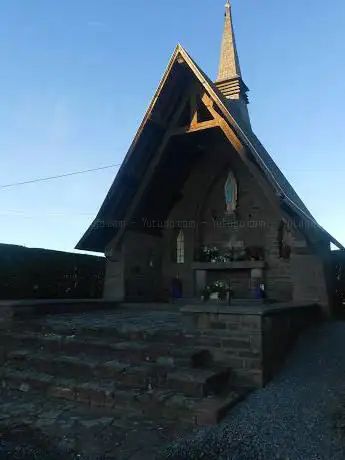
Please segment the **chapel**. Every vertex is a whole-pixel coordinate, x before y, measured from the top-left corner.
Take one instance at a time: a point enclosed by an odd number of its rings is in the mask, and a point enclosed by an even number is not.
[[[146,113],[111,187],[94,221],[77,245],[77,249],[104,253],[107,258],[104,298],[116,301],[160,301],[174,297],[190,301],[204,299],[207,292],[230,290],[234,299],[256,299],[261,295],[270,302],[317,302],[326,310],[329,305],[329,288],[325,271],[331,243],[343,248],[314,218],[255,134],[252,126],[248,109],[248,88],[243,78],[235,39],[231,4],[227,0],[217,80],[212,81],[181,45],[177,46]]]

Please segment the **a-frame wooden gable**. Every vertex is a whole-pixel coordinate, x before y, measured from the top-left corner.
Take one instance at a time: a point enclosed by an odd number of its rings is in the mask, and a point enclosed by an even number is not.
[[[222,114],[222,109],[219,105],[218,100],[211,97],[206,88],[204,82],[200,82],[194,70],[190,66],[188,60],[190,59],[183,49],[178,47],[172,62],[168,69],[163,81],[168,80],[174,64],[176,62],[181,66],[186,66],[190,74],[190,84],[185,88],[183,96],[167,122],[166,114],[162,113],[159,118],[165,122],[165,132],[160,144],[157,149],[141,180],[133,199],[129,205],[123,220],[123,224],[118,230],[112,242],[112,246],[115,247],[120,243],[121,239],[129,225],[133,220],[134,213],[151,181],[160,162],[170,139],[175,136],[188,135],[198,131],[209,130],[215,128],[220,129],[244,162],[258,184],[262,187],[265,194],[277,211],[279,211],[279,200],[258,169],[250,160],[245,146]],[[156,104],[159,104],[159,100],[164,91],[164,84],[155,98]],[[152,113],[155,113],[155,106],[152,106]]]
[[[280,210],[282,198],[284,205],[300,219],[319,231],[327,238],[339,247],[343,247],[316,222],[251,130],[239,122],[231,112],[231,103],[224,98],[213,83],[191,58],[182,46],[178,45],[175,50],[167,68],[122,165],[106,198],[95,220],[77,245],[77,249],[103,250],[112,239],[112,245],[118,245],[129,223],[162,158],[169,141],[176,136],[187,136],[194,132],[213,129],[220,129],[239,155],[275,209]],[[139,174],[133,171],[132,163],[139,164],[146,151],[140,144],[141,140],[150,130],[155,132],[155,142],[151,141],[152,154]],[[129,176],[137,181],[137,185],[129,196],[120,195],[124,182]],[[115,220],[121,220],[122,225],[117,228],[104,228],[98,224],[109,218]],[[184,72],[188,77],[183,84],[179,83],[179,73]],[[121,207],[122,212],[117,212],[117,207]]]

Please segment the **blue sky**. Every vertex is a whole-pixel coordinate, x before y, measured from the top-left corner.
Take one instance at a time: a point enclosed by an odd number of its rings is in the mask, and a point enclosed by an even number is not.
[[[176,44],[180,42],[211,78],[216,76],[223,23],[224,0],[176,0],[170,3],[151,0],[132,2],[116,0],[0,0],[0,185],[107,165],[121,163]],[[244,80],[250,89],[250,111],[253,128],[319,222],[345,245],[345,216],[343,212],[345,195],[345,93],[344,89],[345,55],[345,0],[333,0],[330,6],[322,0],[232,0],[236,34]],[[115,168],[79,176],[0,190],[0,242],[64,250],[72,249],[97,212],[116,173]]]

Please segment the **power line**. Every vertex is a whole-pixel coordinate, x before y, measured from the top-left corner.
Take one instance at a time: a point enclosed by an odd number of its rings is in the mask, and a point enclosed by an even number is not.
[[[0,215],[5,216],[21,217],[28,218],[33,218],[45,216],[50,217],[96,217],[97,211],[92,212],[94,213],[63,212],[50,212],[42,211],[30,212],[22,210],[7,210],[1,211],[0,209]]]
[[[58,179],[72,176],[79,175],[87,173],[92,172],[109,169],[120,166],[120,164],[111,164],[113,165],[109,165],[101,167],[68,173],[48,177],[25,181],[6,184],[4,185],[0,185],[0,189],[3,189],[18,186],[29,184],[46,181]]]

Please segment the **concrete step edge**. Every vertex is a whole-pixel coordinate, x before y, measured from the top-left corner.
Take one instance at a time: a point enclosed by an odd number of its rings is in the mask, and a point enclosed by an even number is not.
[[[227,394],[210,398],[206,398],[195,406],[195,424],[205,426],[213,425],[222,421],[233,408],[238,404],[243,401],[250,392],[249,390],[230,390]]]
[[[173,370],[167,374],[167,378],[172,379],[184,381],[194,381],[196,378],[199,383],[205,383],[208,379],[222,374],[226,371],[230,373],[232,369],[223,367],[214,366],[209,368],[188,368]]]

